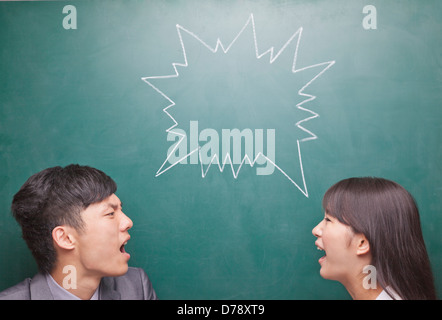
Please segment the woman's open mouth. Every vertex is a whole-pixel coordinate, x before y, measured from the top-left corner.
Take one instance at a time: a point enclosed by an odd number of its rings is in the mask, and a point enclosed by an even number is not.
[[[317,250],[322,251],[324,252],[324,256],[323,256],[320,258],[319,258],[318,262],[321,264],[326,258],[326,254],[325,250],[317,245]]]

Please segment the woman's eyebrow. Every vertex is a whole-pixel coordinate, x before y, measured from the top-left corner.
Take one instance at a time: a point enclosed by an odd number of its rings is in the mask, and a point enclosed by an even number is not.
[[[330,213],[326,211],[324,214],[324,217],[330,218],[334,218],[334,216],[330,214]]]

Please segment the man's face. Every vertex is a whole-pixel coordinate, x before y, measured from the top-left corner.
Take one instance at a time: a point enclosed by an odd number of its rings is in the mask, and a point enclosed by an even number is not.
[[[125,251],[124,246],[130,238],[128,231],[134,224],[122,211],[122,205],[120,199],[114,194],[113,194],[101,202],[89,205],[81,214],[84,224],[84,230],[77,234],[78,261],[85,275],[101,276],[119,276],[125,274],[128,269],[128,262],[130,255]]]

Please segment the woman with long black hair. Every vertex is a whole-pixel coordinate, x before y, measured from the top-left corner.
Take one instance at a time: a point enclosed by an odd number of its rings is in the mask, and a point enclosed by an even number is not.
[[[436,299],[434,281],[428,256],[422,233],[418,208],[411,194],[397,183],[385,179],[368,177],[370,178],[351,178],[340,181],[327,190],[323,198],[324,219],[313,230],[313,235],[318,238],[315,243],[319,250],[325,251],[325,255],[319,259],[321,276],[326,279],[337,280],[343,284],[353,299]]]

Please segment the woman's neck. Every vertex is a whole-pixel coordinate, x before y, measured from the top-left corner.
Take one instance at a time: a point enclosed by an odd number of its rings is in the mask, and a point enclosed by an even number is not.
[[[347,281],[341,283],[345,286],[345,287],[351,296],[353,300],[375,300],[383,290],[381,286],[377,285],[375,276],[373,279],[369,279],[366,277],[370,277],[370,274],[362,274],[361,276],[353,277]]]

